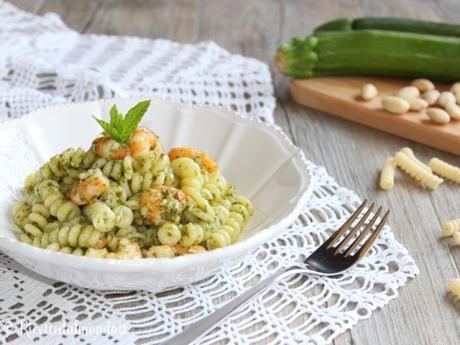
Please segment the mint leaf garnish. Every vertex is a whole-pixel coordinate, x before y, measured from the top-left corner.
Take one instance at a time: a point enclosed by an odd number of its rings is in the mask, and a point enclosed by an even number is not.
[[[150,100],[145,100],[147,101],[142,101],[136,105],[127,112],[125,116],[120,113],[114,104],[110,110],[110,122],[105,121],[97,118],[93,116],[93,117],[97,122],[104,130],[108,134],[114,139],[119,142],[123,143],[127,142],[133,133],[137,128],[142,118],[145,114],[150,104]]]

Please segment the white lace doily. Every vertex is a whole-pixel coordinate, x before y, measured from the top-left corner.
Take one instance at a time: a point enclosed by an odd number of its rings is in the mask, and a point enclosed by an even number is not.
[[[189,45],[160,40],[80,34],[67,28],[55,14],[49,14],[43,17],[28,14],[0,0],[0,117],[2,121],[22,115],[39,107],[55,103],[139,94],[152,95],[188,102],[217,104],[234,109],[247,116],[260,116],[266,121],[273,121],[272,114],[275,102],[268,67],[259,61],[231,54],[211,42]],[[157,344],[216,309],[278,268],[302,260],[346,219],[359,200],[353,192],[339,186],[323,169],[310,163],[315,174],[313,196],[296,222],[276,239],[264,245],[236,266],[223,268],[219,274],[185,287],[156,294],[144,292],[101,292],[82,289],[46,279],[28,271],[5,256],[0,255],[0,290],[0,343],[29,344],[33,341],[40,344]],[[389,227],[385,227],[376,244],[358,266],[339,279],[310,276],[299,277],[276,285],[229,318],[198,343],[203,344],[325,344],[397,296],[397,289],[418,273],[418,269],[404,247],[395,240]],[[75,334],[63,334],[62,324]],[[81,334],[85,327],[87,331],[98,334]]]

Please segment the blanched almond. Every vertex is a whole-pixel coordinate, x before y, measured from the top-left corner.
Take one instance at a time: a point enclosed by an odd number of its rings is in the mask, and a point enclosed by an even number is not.
[[[422,79],[416,79],[411,82],[411,85],[416,87],[420,92],[424,92],[429,91],[434,89],[434,85],[430,80],[421,78]]]
[[[450,91],[455,94],[460,93],[460,82],[456,82],[451,85]]]
[[[446,124],[450,122],[450,118],[449,114],[445,111],[441,109],[437,108],[428,108],[426,112],[430,119],[435,122],[439,124]]]
[[[428,107],[428,102],[423,99],[417,98],[410,98],[412,99],[407,99],[410,105],[410,110],[415,111],[419,111]]]
[[[449,103],[445,108],[448,113],[452,119],[457,120],[459,120],[460,118],[460,106],[454,103]]]
[[[456,98],[454,94],[453,93],[448,91],[443,91],[445,92],[441,92],[441,93],[438,100],[438,104],[443,107],[445,108],[449,103],[454,103],[456,102]]]
[[[361,97],[365,100],[370,100],[377,96],[378,91],[374,84],[364,84],[361,90]]]
[[[459,104],[460,104],[460,92],[459,92],[455,94],[456,99],[456,103]]]
[[[382,99],[382,107],[389,112],[396,114],[401,114],[405,113],[410,109],[410,105],[408,101],[402,98],[393,96],[389,96]]]
[[[400,89],[397,94],[398,97],[406,99],[406,100],[409,99],[418,97],[420,94],[420,92],[418,88],[414,86],[408,86]]]
[[[439,91],[434,89],[435,90],[430,90],[425,92],[422,94],[422,98],[427,101],[428,105],[433,105],[438,101],[440,94],[440,92]]]

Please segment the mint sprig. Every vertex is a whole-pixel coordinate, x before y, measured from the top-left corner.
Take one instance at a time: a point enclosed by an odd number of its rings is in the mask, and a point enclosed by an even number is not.
[[[118,110],[115,103],[110,110],[110,122],[99,119],[94,116],[93,117],[97,122],[104,130],[108,134],[114,139],[120,143],[124,143],[128,141],[131,136],[138,126],[142,118],[146,112],[150,104],[150,100],[140,102],[132,108],[123,116]]]

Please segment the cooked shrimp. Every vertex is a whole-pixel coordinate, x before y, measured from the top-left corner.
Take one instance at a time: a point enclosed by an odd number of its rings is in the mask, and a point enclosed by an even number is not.
[[[181,245],[172,245],[174,246],[166,245],[155,245],[144,251],[144,256],[148,258],[152,257],[161,258],[170,258],[176,256],[181,256],[191,254],[195,254],[204,252],[208,251],[205,248],[199,245],[195,245],[190,247],[186,247]]]
[[[94,174],[82,180],[75,183],[70,193],[70,198],[73,203],[77,205],[84,205],[88,203],[93,199],[96,198],[106,191],[109,186],[109,181],[102,173],[98,168]]]
[[[199,150],[191,148],[185,147],[175,147],[169,151],[168,155],[171,161],[177,158],[184,157],[190,158],[195,160],[200,166],[206,169],[209,173],[213,173],[218,171],[218,166],[216,162],[207,154]]]
[[[175,253],[172,247],[168,245],[155,245],[146,250],[144,250],[144,256],[147,258],[154,258],[152,257],[161,258],[171,258],[175,256]]]
[[[186,255],[187,253],[187,248],[184,246],[176,244],[176,245],[171,246],[172,250],[174,251],[175,255],[181,256],[182,255]]]
[[[116,259],[138,259],[142,258],[142,252],[140,246],[136,243],[127,238],[121,238],[118,240],[117,249],[114,253],[106,253],[105,258]]]
[[[195,254],[204,252],[208,251],[204,247],[199,245],[195,245],[188,247],[187,247],[180,245],[173,245],[172,248],[175,254],[176,255],[180,256],[182,255]]]
[[[106,247],[108,243],[108,241],[107,237],[102,237],[96,244],[94,247],[96,249],[101,249]]]
[[[187,253],[189,254],[193,254],[202,253],[208,251],[202,246],[198,245],[194,245],[194,246],[189,247]]]
[[[161,149],[161,145],[158,138],[150,129],[144,128],[137,128],[134,132],[128,142],[129,149],[133,157],[137,159],[141,159],[146,157],[152,148],[157,147]]]
[[[114,160],[122,160],[129,152],[129,148],[124,144],[118,142],[112,138],[107,136],[103,136],[93,140],[92,147],[97,156]]]
[[[157,186],[146,192],[141,195],[139,202],[141,209],[141,214],[155,225],[159,225],[167,221],[177,221],[180,215],[186,206],[188,198],[186,194],[177,188],[166,186]]]

